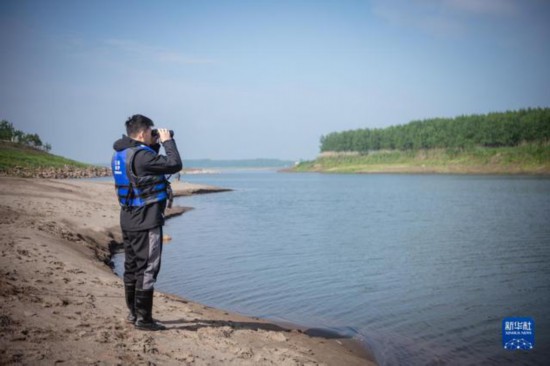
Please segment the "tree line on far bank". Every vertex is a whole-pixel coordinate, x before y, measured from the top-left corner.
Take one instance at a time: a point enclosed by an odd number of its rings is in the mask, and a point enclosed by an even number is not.
[[[51,149],[51,145],[48,143],[44,144],[38,134],[28,134],[14,128],[13,124],[3,119],[0,123],[0,140],[13,142],[19,144],[23,145],[28,146],[49,152]]]
[[[321,137],[321,153],[330,151],[341,152],[347,151],[365,153],[372,151],[385,149],[394,150],[411,150],[441,148],[456,148],[463,149],[477,146],[490,147],[516,146],[522,143],[546,143],[550,141],[550,108],[532,108],[526,109],[481,115],[460,116],[453,118],[436,118],[410,122],[406,124],[377,129],[361,129],[338,132],[333,132]]]

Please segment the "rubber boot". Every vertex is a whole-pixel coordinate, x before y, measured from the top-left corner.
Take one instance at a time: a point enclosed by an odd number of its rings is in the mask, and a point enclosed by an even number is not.
[[[127,322],[130,323],[134,324],[137,320],[135,310],[135,292],[136,288],[135,283],[124,283],[126,304],[129,310],[129,313],[127,317]]]
[[[160,330],[164,330],[167,328],[165,326],[155,321],[152,317],[153,298],[154,290],[141,290],[137,289],[136,291],[135,308],[137,319],[135,323],[135,328],[142,330],[156,331]]]

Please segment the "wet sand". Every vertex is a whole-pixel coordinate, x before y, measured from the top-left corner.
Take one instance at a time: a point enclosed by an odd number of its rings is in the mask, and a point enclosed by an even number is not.
[[[124,300],[122,280],[115,275],[109,266],[111,249],[120,246],[121,236],[118,221],[119,209],[112,184],[87,181],[32,179],[0,177],[0,364],[68,364],[141,365],[373,365],[372,357],[355,342],[325,334],[309,336],[308,331],[275,324],[256,318],[247,317],[198,304],[173,295],[157,292],[155,296],[154,317],[170,328],[162,332],[143,332],[125,322],[127,312]],[[177,182],[172,185],[177,196],[215,191],[215,187],[196,186]],[[174,207],[168,214],[180,215],[190,208]]]

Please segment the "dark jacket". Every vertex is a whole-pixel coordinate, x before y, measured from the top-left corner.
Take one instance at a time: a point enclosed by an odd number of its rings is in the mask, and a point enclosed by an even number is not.
[[[161,145],[149,146],[158,153],[157,154],[145,149],[138,151],[134,158],[133,170],[137,176],[142,176],[164,174],[172,174],[176,173],[182,169],[182,162],[174,139],[166,141],[163,145],[167,156],[158,154]],[[146,206],[136,207],[121,207],[120,218],[120,224],[123,231],[141,231],[164,225],[164,211],[166,207],[166,201],[164,200]],[[132,139],[125,135],[114,143],[113,148],[117,151],[121,151],[128,148],[142,145],[142,143]]]

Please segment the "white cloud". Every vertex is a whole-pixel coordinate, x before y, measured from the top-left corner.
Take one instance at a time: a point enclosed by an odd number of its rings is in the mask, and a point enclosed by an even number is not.
[[[157,53],[157,57],[160,61],[187,64],[212,64],[216,62],[210,59],[202,58],[194,58],[186,56],[183,53],[170,51],[161,51]]]
[[[443,2],[444,6],[464,12],[478,15],[499,16],[512,16],[517,14],[519,10],[516,1],[512,0],[444,0]]]
[[[462,34],[465,30],[464,25],[441,8],[441,3],[428,0],[418,0],[414,1],[408,0],[372,0],[372,13],[394,26],[419,29],[430,34],[440,36],[454,36]]]
[[[469,23],[472,19],[512,17],[519,14],[519,9],[516,0],[371,0],[373,14],[395,26],[418,29],[432,35],[447,37],[452,36],[460,36],[469,31]]]
[[[107,46],[118,52],[122,52],[139,57],[149,57],[153,60],[166,63],[185,64],[212,64],[216,62],[210,59],[190,57],[183,53],[183,52],[171,50],[161,47],[153,46],[143,43],[125,39],[108,39],[103,42]]]

